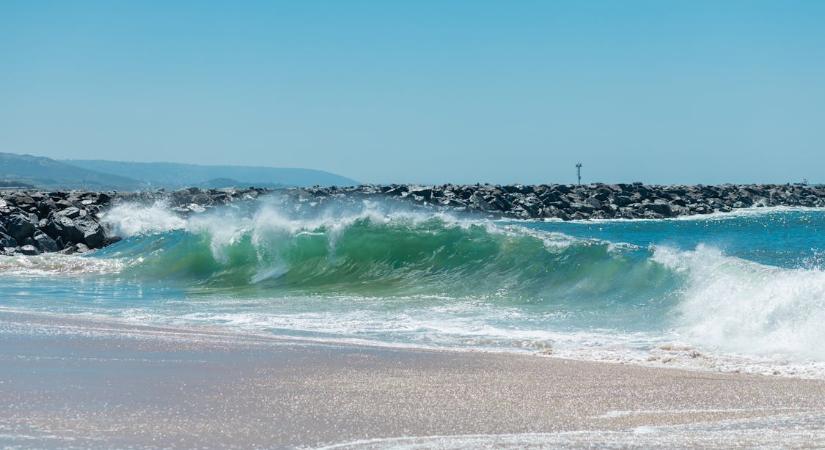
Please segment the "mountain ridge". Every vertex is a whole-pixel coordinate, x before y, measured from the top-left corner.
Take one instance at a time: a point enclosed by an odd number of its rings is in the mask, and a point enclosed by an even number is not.
[[[315,185],[332,185],[347,186],[360,184],[356,181],[343,176],[322,170],[301,168],[284,168],[260,166],[234,165],[208,165],[166,162],[137,162],[102,160],[90,160],[70,159],[63,162],[87,169],[124,176],[128,174],[147,183],[147,187],[180,187],[210,184],[216,180],[236,181],[244,185],[269,186],[296,186],[303,187]]]
[[[254,186],[267,188],[321,186],[347,186],[360,184],[355,180],[333,173],[316,169],[221,165],[208,165],[162,162],[151,163],[103,160],[82,160],[78,159],[60,160],[35,155],[0,152],[0,179],[23,186],[28,185],[44,189],[77,189],[134,191],[164,188],[204,187],[213,188]]]
[[[142,182],[131,178],[92,170],[79,167],[46,157],[22,154],[0,152],[0,179],[16,181],[44,188],[116,189],[139,189]]]

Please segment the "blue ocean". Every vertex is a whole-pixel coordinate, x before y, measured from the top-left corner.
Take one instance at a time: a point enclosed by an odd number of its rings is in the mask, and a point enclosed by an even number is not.
[[[373,202],[307,211],[284,204],[273,198],[181,218],[163,204],[122,204],[107,212],[103,220],[123,241],[83,256],[54,254],[0,258],[0,310],[160,325],[391,346],[529,353],[544,356],[727,372],[745,372],[816,378],[825,377],[825,259],[825,210],[750,208],[733,213],[663,220],[563,222],[500,221],[441,211],[414,210]]]

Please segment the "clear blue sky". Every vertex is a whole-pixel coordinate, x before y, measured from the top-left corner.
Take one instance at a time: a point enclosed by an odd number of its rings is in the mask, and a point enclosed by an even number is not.
[[[322,168],[366,182],[574,182],[576,160],[583,161],[585,181],[676,183],[825,181],[825,1],[447,1],[164,1],[115,2],[7,0],[0,2],[0,150],[56,157]]]

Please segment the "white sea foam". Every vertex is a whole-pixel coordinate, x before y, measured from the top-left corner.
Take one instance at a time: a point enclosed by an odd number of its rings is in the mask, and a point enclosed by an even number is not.
[[[825,439],[825,415],[818,411],[780,411],[763,412],[755,417],[739,419],[710,421],[680,425],[644,426],[613,430],[579,430],[548,433],[482,434],[413,436],[367,439],[334,444],[319,448],[326,450],[359,450],[397,449],[412,450],[435,449],[445,450],[470,448],[477,449],[543,449],[620,448],[637,449],[664,448],[808,448]],[[692,413],[689,409],[672,413]]]
[[[653,219],[647,218],[636,218],[632,219],[620,218],[604,218],[582,219],[566,221],[568,223],[588,224],[589,223],[620,223],[643,222],[678,221],[722,221],[739,219],[745,217],[756,217],[793,212],[821,212],[825,211],[825,207],[781,206],[751,206],[753,207],[739,208],[727,212],[717,211],[705,214],[701,214],[683,215],[670,218]],[[535,219],[523,220],[516,221],[531,222],[540,221],[549,222],[566,222],[561,219],[553,218],[539,220]],[[507,221],[515,221],[512,219],[507,219]]]
[[[20,255],[0,257],[0,274],[8,276],[27,277],[40,277],[56,275],[73,275],[118,273],[124,266],[124,262],[119,259],[103,259],[73,255],[67,255],[51,253],[32,256],[26,256]]]
[[[541,352],[569,358],[669,366],[708,370],[741,371],[817,377],[825,376],[825,350],[819,345],[825,338],[825,272],[817,269],[785,269],[766,266],[725,255],[712,247],[700,246],[691,252],[657,246],[651,260],[683,275],[685,282],[679,295],[674,297],[672,330],[633,333],[628,331],[551,329],[552,320],[536,321],[536,310],[512,308],[501,302],[488,302],[489,298],[462,299],[445,298],[443,304],[424,298],[348,298],[337,307],[311,304],[313,299],[276,299],[303,307],[288,306],[280,310],[256,304],[247,309],[237,310],[238,299],[229,299],[226,306],[214,305],[215,298],[196,305],[203,310],[183,312],[155,309],[120,311],[138,322],[155,322],[182,325],[217,325],[243,331],[312,334],[387,344],[403,343],[428,347]],[[340,234],[359,220],[410,227],[437,218],[444,227],[484,227],[488,232],[517,237],[529,236],[543,241],[549,252],[577,244],[609,244],[611,249],[638,248],[627,244],[612,244],[482,220],[460,219],[450,215],[388,209],[384,205],[368,202],[350,211],[329,210],[308,218],[288,213],[280,204],[264,202],[253,214],[244,216],[236,211],[222,210],[183,219],[160,203],[148,206],[122,204],[105,214],[104,221],[118,234],[125,237],[182,229],[207,236],[215,260],[227,262],[227,248],[248,237],[258,251],[278,251],[268,243],[283,236],[325,234],[333,256]],[[63,273],[112,273],[123,269],[123,260],[57,255],[0,258],[0,274],[39,276]],[[282,276],[288,270],[275,255],[268,254],[250,280],[253,284]],[[326,298],[313,301],[324,303],[338,300]]]
[[[156,204],[150,207],[132,207],[127,211],[114,211],[110,219],[119,223],[128,222],[116,229],[123,230],[125,234],[182,229],[195,233],[202,233],[208,237],[212,253],[217,261],[226,261],[226,248],[237,243],[243,236],[250,235],[253,246],[260,252],[269,252],[274,247],[267,244],[280,239],[305,234],[323,234],[329,242],[330,254],[334,254],[336,245],[342,233],[357,222],[365,220],[378,225],[394,225],[414,227],[436,219],[444,228],[456,227],[464,229],[471,227],[483,227],[487,233],[519,237],[530,236],[542,242],[549,249],[563,249],[572,244],[586,242],[561,233],[540,231],[518,226],[504,225],[488,220],[459,218],[446,212],[423,212],[389,207],[382,203],[368,200],[347,210],[325,209],[312,216],[299,216],[290,213],[287,208],[273,200],[264,200],[252,214],[245,216],[234,210],[223,210],[195,216],[185,220],[172,214],[163,204]],[[154,228],[144,224],[140,219],[150,219],[155,216],[160,219]],[[270,272],[272,267],[262,268],[261,273]]]
[[[253,244],[260,245],[275,233],[294,235],[322,230],[333,248],[341,233],[358,221],[367,220],[374,224],[398,224],[416,226],[428,221],[439,220],[443,226],[466,228],[480,226],[490,233],[518,236],[530,236],[540,240],[549,248],[563,248],[582,240],[560,233],[533,230],[525,227],[502,224],[492,220],[461,218],[444,211],[416,211],[369,200],[342,210],[330,207],[310,216],[296,215],[274,198],[262,200],[252,215],[245,215],[236,210],[224,209],[184,218],[173,212],[165,201],[158,201],[150,205],[135,203],[123,203],[111,209],[102,216],[102,220],[116,235],[124,238],[145,234],[151,234],[183,229],[195,233],[203,233],[209,236],[216,259],[221,260],[225,259],[224,248],[234,244],[245,234],[251,234]]]
[[[824,212],[825,208],[819,207],[785,206],[752,206],[754,207],[741,208],[726,212],[719,211],[707,214],[702,214],[679,216],[673,219],[663,219],[666,220],[673,220],[688,221],[703,220],[716,221],[733,220],[744,217],[758,217],[767,215],[780,214],[792,212]]]
[[[158,201],[151,205],[146,205],[135,203],[124,203],[116,206],[102,215],[102,221],[112,230],[115,235],[122,237],[130,237],[142,234],[158,233],[186,227],[186,221],[170,210],[165,202]]]
[[[677,331],[688,341],[707,348],[789,362],[825,361],[825,349],[821,345],[825,338],[825,272],[815,269],[785,269],[767,266],[723,255],[718,249],[700,245],[695,251],[684,252],[666,248],[656,248],[653,259],[674,270],[683,272],[689,278],[678,306]]]

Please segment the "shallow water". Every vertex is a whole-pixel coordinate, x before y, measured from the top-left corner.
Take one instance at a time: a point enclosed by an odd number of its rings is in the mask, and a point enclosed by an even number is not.
[[[377,450],[381,449],[410,450],[436,449],[443,450],[472,448],[477,449],[571,449],[612,448],[631,449],[738,448],[808,448],[825,439],[822,427],[825,419],[821,413],[795,413],[765,418],[732,420],[684,425],[656,426],[642,426],[620,431],[577,431],[571,432],[480,435],[435,436],[364,440],[321,447],[325,450]]]
[[[821,269],[825,241],[825,210],[766,209],[674,220],[606,221],[579,223],[489,221],[373,203],[310,212],[272,197],[241,208],[229,208],[185,220],[160,205],[123,205],[109,212],[104,220],[125,240],[86,256],[49,255],[0,259],[0,309],[67,315],[101,316],[134,323],[219,327],[226,330],[404,346],[531,352],[583,359],[810,377],[825,377],[825,349],[818,345],[825,337],[825,272]]]

